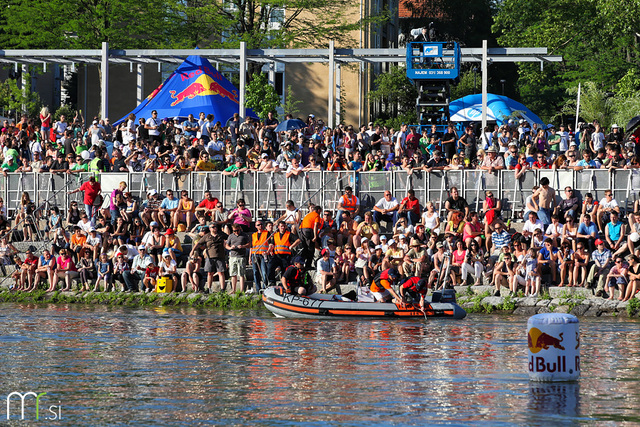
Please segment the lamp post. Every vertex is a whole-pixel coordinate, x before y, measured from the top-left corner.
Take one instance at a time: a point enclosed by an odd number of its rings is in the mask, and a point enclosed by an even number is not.
[[[506,80],[502,79],[500,81],[502,88],[502,96],[506,95],[505,94],[505,86]]]
[[[474,95],[476,92],[476,81],[478,68],[476,67],[475,66],[472,70],[474,74]]]

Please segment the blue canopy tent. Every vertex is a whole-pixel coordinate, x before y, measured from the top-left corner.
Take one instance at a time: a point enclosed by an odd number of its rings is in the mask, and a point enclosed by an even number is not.
[[[125,120],[129,114],[133,113],[138,118],[150,118],[152,110],[157,110],[159,118],[171,118],[176,117],[185,118],[192,113],[197,120],[200,112],[214,115],[214,121],[220,121],[224,126],[234,113],[239,113],[238,89],[212,66],[207,59],[200,56],[193,55],[186,58],[184,62],[155,90],[138,106],[128,114],[116,122],[117,124]],[[257,118],[257,116],[251,109],[247,109],[247,116]]]
[[[525,106],[507,97],[493,94],[488,94],[487,99],[487,121],[494,121],[500,126],[510,118],[527,120],[531,124],[536,123],[543,124],[542,120]],[[482,118],[482,94],[472,94],[451,102],[449,107],[450,113],[450,120],[456,122],[479,122]]]

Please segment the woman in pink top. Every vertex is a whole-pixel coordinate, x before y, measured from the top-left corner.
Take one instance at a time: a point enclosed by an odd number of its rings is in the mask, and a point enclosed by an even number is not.
[[[57,259],[56,269],[53,276],[54,280],[47,292],[55,291],[56,286],[59,279],[64,279],[65,283],[65,287],[61,291],[71,291],[71,280],[75,278],[79,277],[76,266],[67,249],[60,250],[60,255]]]
[[[471,212],[469,215],[471,220],[466,223],[463,230],[463,240],[466,246],[470,245],[471,241],[475,240],[479,245],[483,245],[482,244],[483,224],[479,220],[479,216],[477,212]]]
[[[249,231],[249,226],[252,218],[250,210],[245,207],[245,203],[244,199],[238,199],[237,204],[237,208],[231,211],[229,215],[228,214],[228,219],[233,219],[233,224],[239,224],[242,228],[245,233]]]
[[[466,246],[464,242],[459,239],[456,243],[456,249],[452,252],[451,257],[451,276],[452,284],[455,285],[457,284],[456,280],[456,276],[461,274],[461,267],[465,261],[466,253]]]

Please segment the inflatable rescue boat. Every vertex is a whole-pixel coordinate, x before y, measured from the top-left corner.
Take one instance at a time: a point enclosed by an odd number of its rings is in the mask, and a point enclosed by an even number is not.
[[[454,290],[435,291],[432,295],[426,297],[424,311],[421,310],[418,304],[401,304],[370,302],[358,302],[336,295],[320,294],[316,293],[306,297],[288,294],[284,293],[282,287],[269,287],[264,291],[262,299],[264,304],[276,317],[287,318],[309,318],[328,319],[351,318],[384,318],[439,317],[461,319],[466,316],[466,311],[456,303]]]

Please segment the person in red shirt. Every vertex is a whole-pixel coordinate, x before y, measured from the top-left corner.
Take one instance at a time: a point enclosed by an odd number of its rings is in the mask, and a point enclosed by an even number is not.
[[[424,298],[428,290],[427,280],[423,278],[419,277],[410,277],[401,284],[400,289],[400,294],[403,300],[408,303],[414,304],[418,301],[422,310],[424,310]]]
[[[95,221],[94,215],[96,215],[100,207],[101,203],[96,203],[99,201],[98,196],[101,192],[101,188],[100,183],[96,181],[95,176],[91,176],[89,180],[83,183],[78,189],[74,190],[68,192],[68,194],[76,193],[82,191],[84,192],[84,197],[83,202],[85,206],[85,210],[87,214],[87,216]],[[94,206],[97,204],[99,206]]]
[[[211,192],[208,189],[204,194],[204,198],[198,205],[195,210],[196,216],[204,215],[207,220],[211,220],[214,211],[219,200],[212,196]]]
[[[547,162],[547,160],[546,155],[542,152],[538,152],[536,156],[537,160],[533,163],[532,169],[549,169],[551,165]]]
[[[407,193],[408,195],[402,201],[399,208],[398,216],[407,218],[409,225],[415,225],[419,223],[421,218],[421,212],[419,200],[415,196],[415,191],[411,188]]]

